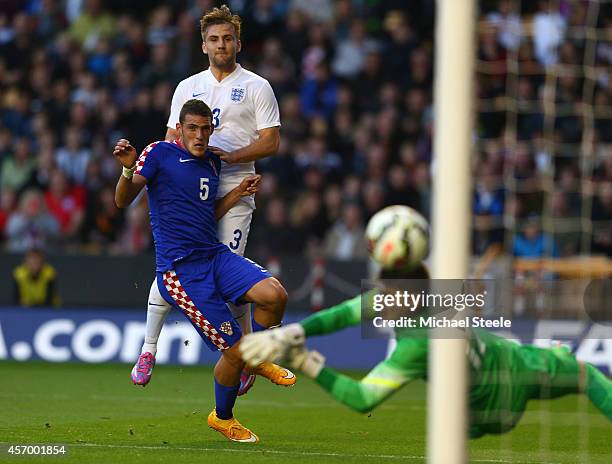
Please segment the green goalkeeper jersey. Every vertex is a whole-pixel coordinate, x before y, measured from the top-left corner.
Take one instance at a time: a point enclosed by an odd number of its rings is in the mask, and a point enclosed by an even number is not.
[[[572,354],[560,349],[546,350],[530,346],[522,346],[483,330],[472,330],[469,337],[468,352],[471,384],[469,394],[470,424],[470,437],[477,437],[487,433],[501,433],[510,429],[518,422],[529,399],[537,397],[550,398],[578,391],[578,365]],[[397,333],[397,345],[391,355],[379,364],[360,381],[352,379],[325,366],[315,380],[340,402],[360,412],[370,411],[407,383],[417,379],[427,380],[428,346],[429,342],[426,330],[408,329]],[[359,324],[361,319],[361,295],[333,307],[310,316],[301,322],[307,337],[334,332],[343,328]]]

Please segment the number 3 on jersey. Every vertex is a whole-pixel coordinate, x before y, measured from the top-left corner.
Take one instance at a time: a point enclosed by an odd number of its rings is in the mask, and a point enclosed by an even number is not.
[[[220,122],[220,115],[221,109],[219,108],[215,108],[212,110],[213,118],[213,124],[214,128],[217,128],[219,126]]]
[[[239,228],[234,231],[234,236],[233,240],[229,244],[229,248],[233,250],[237,250],[239,248],[241,237],[242,239],[242,232]]]

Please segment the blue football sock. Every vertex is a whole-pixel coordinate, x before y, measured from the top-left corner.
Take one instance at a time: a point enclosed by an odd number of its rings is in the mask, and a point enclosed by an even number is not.
[[[215,388],[216,410],[217,416],[221,419],[225,420],[233,418],[233,412],[232,412],[237,396],[239,385],[233,386],[225,386],[218,383],[215,378]]]

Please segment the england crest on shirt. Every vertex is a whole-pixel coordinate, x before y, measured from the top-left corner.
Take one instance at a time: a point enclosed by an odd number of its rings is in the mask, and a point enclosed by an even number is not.
[[[243,101],[245,97],[246,89],[242,87],[232,87],[231,92],[231,100],[238,103]]]

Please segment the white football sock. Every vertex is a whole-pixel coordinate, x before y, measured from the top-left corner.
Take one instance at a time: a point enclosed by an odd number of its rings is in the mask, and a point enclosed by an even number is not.
[[[140,353],[150,352],[155,356],[157,349],[157,342],[165,320],[172,307],[164,300],[159,291],[157,285],[156,279],[151,286],[148,302],[145,334],[144,343]]]

